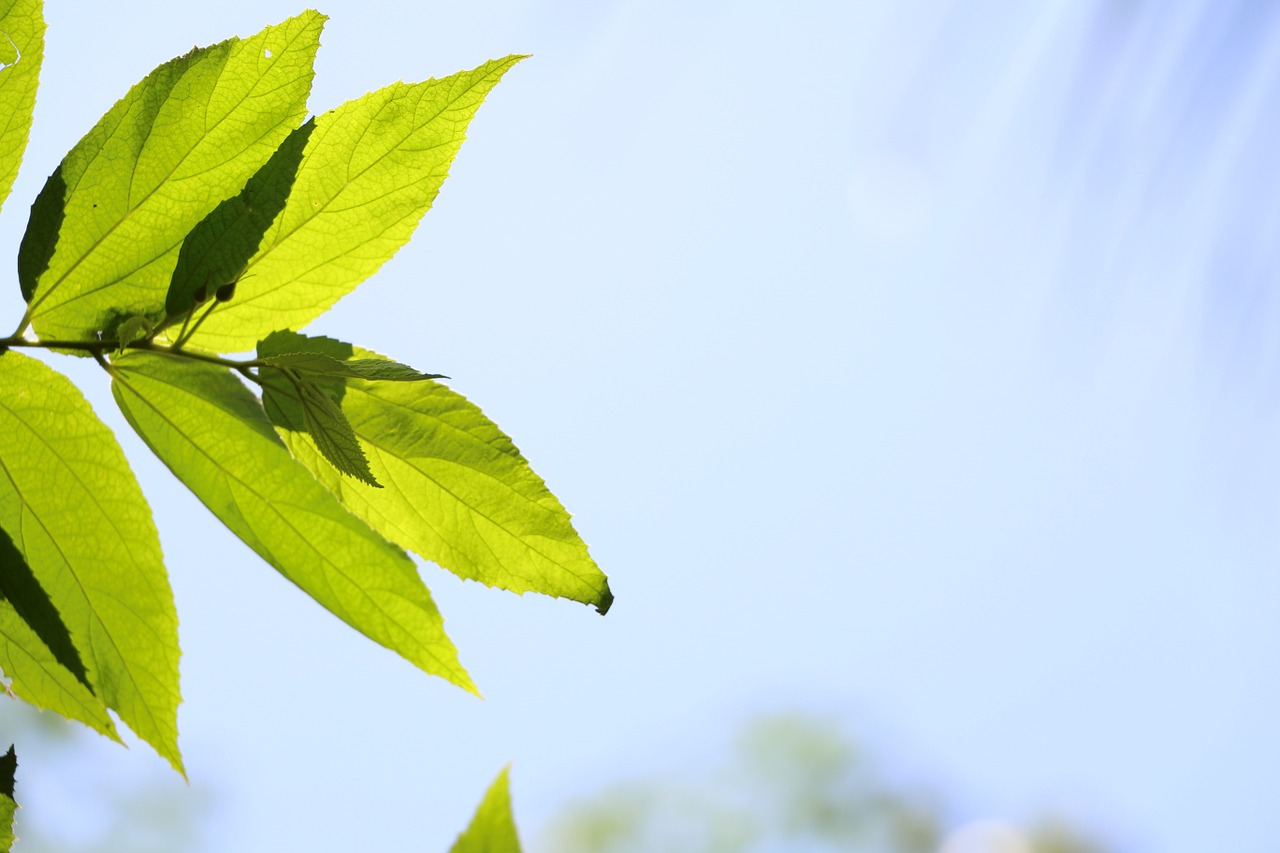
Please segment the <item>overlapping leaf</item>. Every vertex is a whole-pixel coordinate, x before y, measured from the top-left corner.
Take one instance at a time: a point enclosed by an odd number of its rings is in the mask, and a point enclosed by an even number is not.
[[[283,212],[275,220],[246,269],[236,299],[215,311],[192,339],[197,344],[215,352],[247,351],[272,331],[302,327],[375,272],[408,241],[422,216],[432,203],[465,136],[466,127],[484,99],[506,71],[523,57],[511,56],[450,77],[413,84],[398,83],[370,93],[317,118]]]
[[[281,573],[348,624],[422,668],[475,693],[474,684],[458,662],[454,646],[444,633],[443,621],[411,560],[344,508],[305,468],[292,459],[253,395],[225,368],[143,353],[130,353],[113,363],[113,393],[126,417],[155,453],[224,524]]]
[[[491,785],[477,809],[469,826],[458,838],[449,853],[521,853],[521,847],[511,808],[508,767],[503,770]]]
[[[370,471],[367,460],[351,426],[337,404],[316,384],[292,371],[280,371],[293,386],[306,430],[323,456],[339,471],[376,488],[381,488]]]
[[[120,738],[103,702],[70,671],[58,659],[8,601],[0,601],[0,670],[11,679],[11,689],[14,694],[39,707],[53,711],[67,718],[79,721],[116,741]]]
[[[44,21],[39,0],[0,0],[0,114],[4,119],[0,124],[0,205],[7,199],[17,174],[28,140],[43,54]]]
[[[322,376],[357,378],[388,381],[420,381],[430,379],[448,378],[440,374],[426,374],[394,361],[375,358],[341,360],[316,352],[298,352],[269,356],[261,359],[266,365],[280,369],[287,369]]]
[[[158,539],[147,505],[114,437],[69,380],[35,359],[10,351],[0,354],[0,525],[70,634],[87,682],[106,705],[180,771],[176,719],[179,700],[177,619]],[[47,661],[59,662],[56,653],[45,659],[8,617],[5,651],[33,702],[62,692],[63,707],[77,699],[72,686]],[[79,714],[74,715],[102,731],[104,727]],[[50,629],[32,632],[50,638]]]
[[[113,739],[119,739],[104,702],[97,696],[68,627],[7,532],[0,530],[0,670],[10,677],[12,691],[33,704],[82,722]]]
[[[314,120],[309,120],[291,133],[261,169],[250,179],[241,193],[222,202],[193,229],[183,242],[166,296],[166,314],[172,318],[184,317],[197,305],[217,296],[218,289],[238,280],[242,276],[268,228],[283,209],[290,193],[307,142],[314,127]]]
[[[336,472],[317,451],[295,392],[286,382],[264,374],[264,407],[294,453],[353,512],[388,538],[465,578],[520,593],[532,591],[593,604],[604,613],[613,599],[606,580],[571,523],[570,516],[505,434],[475,406],[445,386],[429,381],[406,383],[333,377],[327,386],[360,441],[373,476],[385,488],[377,489]],[[279,332],[260,344],[259,357],[269,359],[283,353],[317,352],[342,362],[376,356],[331,339]]]
[[[312,65],[324,17],[309,11],[243,40],[235,38],[191,52],[158,67],[116,104],[64,159],[37,198],[19,255],[19,276],[32,325],[43,338],[87,339],[132,314],[161,319],[166,295],[180,247],[189,231],[223,200],[238,193],[302,119],[312,79]]]

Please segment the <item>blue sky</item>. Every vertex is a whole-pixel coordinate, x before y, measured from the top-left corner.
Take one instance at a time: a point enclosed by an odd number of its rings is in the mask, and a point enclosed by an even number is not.
[[[1262,2],[861,2],[839,3],[509,2],[365,4],[331,2],[310,105],[319,112],[388,82],[438,76],[511,52],[531,52],[484,105],[435,207],[408,248],[313,327],[443,374],[504,427],[573,513],[618,596],[607,619],[574,605],[486,590],[423,567],[484,702],[422,675],[319,610],[224,531],[133,438],[91,366],[58,359],[118,432],[152,502],[177,596],[183,646],[182,745],[192,779],[216,792],[205,850],[445,850],[494,774],[510,760],[521,831],[530,842],[564,804],[619,778],[707,761],[750,715],[789,709],[834,715],[877,737],[883,752],[955,786],[963,819],[1024,817],[1046,807],[1078,814],[1133,851],[1271,850],[1280,831],[1269,803],[1271,768],[1280,760],[1276,540],[1280,495],[1276,250],[1280,53],[1275,12]],[[50,3],[47,57],[31,150],[0,224],[0,249],[14,255],[30,200],[66,150],[138,77],[188,47],[254,31],[300,10],[274,0],[227,0],[178,12],[161,3]],[[156,756],[84,736],[72,779],[23,764],[30,817],[92,813],[115,780],[165,775]],[[0,310],[21,314],[15,281]]]

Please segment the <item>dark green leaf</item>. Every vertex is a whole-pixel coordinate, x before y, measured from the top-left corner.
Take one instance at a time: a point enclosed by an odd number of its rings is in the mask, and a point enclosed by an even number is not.
[[[293,131],[265,164],[249,181],[239,195],[224,201],[193,229],[183,242],[166,297],[166,312],[169,318],[181,317],[225,284],[238,280],[256,251],[267,229],[283,208],[293,185],[306,143],[315,125],[313,118]]]
[[[297,394],[297,399],[302,411],[305,427],[323,456],[339,471],[374,487],[381,488],[370,472],[367,460],[351,427],[341,410],[326,393],[314,383],[291,372],[281,372],[288,377]]]
[[[15,779],[17,766],[16,753],[12,744],[7,752],[0,760],[0,853],[9,853],[16,839],[13,826],[17,805],[15,801]]]
[[[374,358],[340,360],[324,354],[312,352],[298,352],[269,356],[261,360],[269,366],[325,376],[359,378],[386,381],[420,381],[430,379],[448,378],[440,374],[426,374],[394,361]]]

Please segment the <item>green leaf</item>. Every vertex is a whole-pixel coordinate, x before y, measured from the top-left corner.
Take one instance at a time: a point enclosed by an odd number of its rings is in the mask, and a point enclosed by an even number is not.
[[[43,54],[44,21],[39,0],[0,0],[0,116],[5,116],[0,128],[0,205],[7,199],[17,174],[28,140]]]
[[[266,417],[257,398],[227,370],[210,364],[185,363],[159,355],[131,351],[112,363],[113,394],[125,416],[158,457],[227,527],[277,570],[352,627],[423,669],[476,693],[443,628],[443,620],[411,560],[348,511],[302,466],[293,460]]]
[[[305,428],[321,453],[339,472],[353,477],[376,488],[381,488],[370,472],[367,460],[350,425],[340,409],[327,394],[314,383],[291,371],[275,371],[288,378],[296,393],[296,399],[302,411]]]
[[[242,291],[235,301],[217,309],[192,339],[207,350],[226,352],[249,350],[271,331],[304,326],[374,273],[408,241],[422,216],[431,205],[464,138],[466,127],[485,97],[508,69],[524,57],[510,56],[443,79],[413,84],[398,83],[365,95],[317,118],[286,206],[266,234],[241,283]]]
[[[67,718],[78,720],[118,742],[119,736],[102,700],[96,696],[69,629],[7,532],[0,530],[0,669],[11,678],[11,691],[34,705],[54,711]]]
[[[424,374],[408,366],[390,360],[371,358],[343,361],[320,353],[310,352],[300,352],[269,356],[261,360],[269,366],[324,376],[358,378],[387,381],[419,381],[431,379],[448,378],[440,374]]]
[[[519,593],[531,591],[593,604],[603,613],[613,601],[607,582],[571,523],[570,517],[508,437],[472,403],[436,382],[390,383],[357,379],[335,380],[328,386],[359,439],[373,476],[386,488],[376,489],[334,473],[322,459],[308,433],[305,417],[287,384],[264,374],[265,408],[295,455],[357,515],[387,537],[460,576]],[[339,341],[279,332],[259,344],[259,356],[266,359],[281,353],[318,352],[341,361],[374,356]]]
[[[0,600],[0,668],[11,680],[11,692],[36,706],[53,711],[69,719],[77,720],[113,740],[122,742],[103,702],[56,658],[41,639],[7,600]]]
[[[216,293],[218,288],[241,277],[267,229],[283,208],[291,190],[305,145],[314,127],[314,120],[309,120],[290,134],[267,162],[249,181],[240,194],[221,203],[193,229],[183,242],[166,297],[166,312],[169,318],[180,317]]]
[[[0,853],[8,853],[17,839],[13,831],[13,826],[17,805],[15,801],[15,779],[17,766],[16,753],[12,744],[7,752],[0,760]]]
[[[521,847],[512,813],[509,789],[509,765],[499,775],[492,784],[477,809],[467,830],[461,834],[451,848],[450,853],[521,853]]]
[[[35,633],[45,649],[86,688],[92,691],[93,687],[68,629],[47,593],[39,583],[24,557],[14,544],[7,532],[0,530],[0,598],[7,602],[21,620]]]
[[[65,624],[96,694],[179,771],[183,771],[177,744],[176,712],[179,703],[177,618],[156,532],[147,504],[115,438],[68,379],[36,360],[10,350],[0,355],[0,523]]]
[[[84,340],[132,314],[161,319],[167,291],[184,237],[223,200],[237,194],[302,119],[312,79],[312,66],[324,17],[310,10],[245,40],[235,38],[188,53],[160,66],[130,90],[66,156],[37,199],[19,254],[19,277],[28,306],[27,317],[42,337]]]

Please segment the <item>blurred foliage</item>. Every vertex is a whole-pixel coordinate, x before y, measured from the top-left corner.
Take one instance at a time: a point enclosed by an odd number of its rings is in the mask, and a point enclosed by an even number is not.
[[[0,737],[16,744],[20,756],[31,756],[30,762],[24,762],[16,783],[20,805],[15,821],[16,853],[191,853],[203,848],[200,839],[207,837],[216,797],[208,787],[197,783],[188,785],[156,761],[124,778],[114,775],[95,784],[95,774],[85,769],[85,753],[97,738],[83,726],[0,694]],[[57,791],[50,790],[41,798],[23,798],[24,787],[37,784],[37,773],[58,781]]]
[[[836,725],[800,716],[778,716],[760,720],[746,727],[725,764],[695,779],[658,778],[623,783],[569,807],[544,835],[540,849],[553,853],[742,853],[853,851],[860,853],[1107,853],[1107,849],[1075,827],[1058,819],[1040,819],[1024,827],[992,822],[965,825],[948,832],[948,808],[939,798],[923,790],[891,781],[877,763]]]

